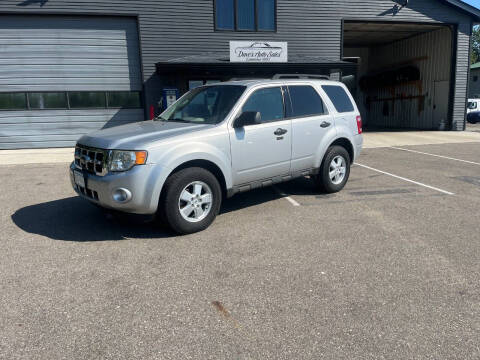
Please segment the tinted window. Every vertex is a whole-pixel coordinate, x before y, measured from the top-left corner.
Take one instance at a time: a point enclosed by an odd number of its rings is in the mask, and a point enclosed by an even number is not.
[[[216,28],[224,30],[234,30],[234,0],[215,0],[216,8]]]
[[[468,102],[468,109],[476,109],[477,107],[477,103],[475,102]]]
[[[141,108],[140,92],[108,92],[108,108]]]
[[[70,108],[106,108],[106,98],[104,92],[70,92],[69,94]]]
[[[22,110],[27,109],[27,104],[26,97],[25,93],[0,93],[0,109],[7,110]]]
[[[237,0],[237,28],[240,30],[255,30],[255,0]]]
[[[258,30],[264,30],[275,31],[275,0],[257,0],[257,12]]]
[[[33,109],[65,109],[68,107],[67,102],[67,98],[66,93],[51,93],[46,92],[46,93],[28,93],[30,108]]]
[[[267,88],[258,90],[253,93],[246,102],[242,108],[242,112],[251,111],[260,112],[262,122],[268,122],[280,120],[284,118],[284,114],[282,94],[281,90],[278,86],[273,88]]]
[[[216,124],[224,120],[225,116],[229,113],[244,91],[245,86],[224,85],[201,86],[190,91],[160,115],[159,120],[198,123]]]
[[[264,31],[275,31],[276,23],[276,0],[215,0],[215,19],[216,29],[221,30]]]
[[[354,111],[354,107],[349,97],[343,88],[339,86],[331,85],[325,85],[321,87],[325,91],[339,113],[350,112]]]
[[[325,114],[323,102],[315,89],[310,86],[288,86],[291,102],[287,108],[287,117],[301,117],[313,115]]]

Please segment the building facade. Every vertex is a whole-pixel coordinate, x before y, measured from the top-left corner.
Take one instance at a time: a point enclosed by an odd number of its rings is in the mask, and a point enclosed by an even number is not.
[[[153,0],[100,0],[93,2],[78,0],[1,0],[0,5],[0,149],[72,146],[81,134],[92,130],[147,119],[161,111],[169,101],[192,87],[210,82],[249,77],[268,77],[278,74],[312,73],[333,76],[346,82],[359,103],[365,122],[373,128],[403,128],[464,130],[466,98],[468,91],[470,34],[473,24],[480,19],[480,11],[457,0],[375,0],[367,2],[356,0],[191,0],[175,1]],[[283,62],[230,62],[230,41],[244,41],[269,47],[269,42],[282,42],[289,57]]]
[[[469,94],[468,98],[480,98],[480,63],[476,63],[471,65],[470,69]]]

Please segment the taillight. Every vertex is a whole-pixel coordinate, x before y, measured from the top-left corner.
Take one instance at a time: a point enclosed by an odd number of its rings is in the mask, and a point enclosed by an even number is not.
[[[358,134],[362,134],[362,120],[361,116],[357,116],[356,119],[357,124]]]

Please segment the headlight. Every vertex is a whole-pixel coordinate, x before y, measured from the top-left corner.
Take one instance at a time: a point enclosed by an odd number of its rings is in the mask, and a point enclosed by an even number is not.
[[[110,155],[109,162],[109,170],[113,172],[117,172],[126,171],[130,169],[135,165],[142,165],[146,163],[147,155],[147,151],[131,151],[113,150]]]

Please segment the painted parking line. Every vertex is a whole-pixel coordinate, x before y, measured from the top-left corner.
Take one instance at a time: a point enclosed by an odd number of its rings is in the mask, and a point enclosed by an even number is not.
[[[281,190],[275,186],[273,186],[274,190],[285,199],[290,202],[293,206],[300,206],[300,204],[296,201]]]
[[[480,165],[480,163],[475,162],[446,156],[434,154],[408,149],[396,147],[390,147],[390,148],[398,150],[410,152],[420,154],[427,155],[440,158],[456,161],[461,162],[477,165]]]
[[[361,164],[356,162],[354,165],[356,165],[376,172],[393,177],[398,179],[418,185],[433,190],[449,195],[454,195],[454,193],[422,183],[403,177],[390,173]]]

